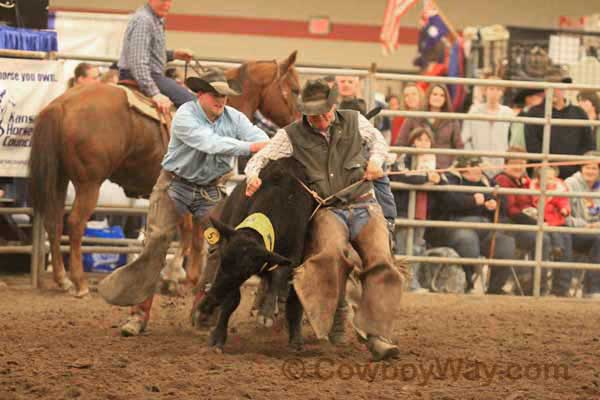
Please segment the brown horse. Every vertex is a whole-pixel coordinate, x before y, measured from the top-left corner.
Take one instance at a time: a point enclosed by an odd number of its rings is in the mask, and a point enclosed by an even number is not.
[[[160,164],[165,151],[158,123],[128,107],[126,96],[121,89],[106,84],[98,84],[71,89],[53,101],[38,115],[32,137],[32,147],[29,163],[32,207],[43,217],[51,248],[54,281],[64,290],[74,287],[76,297],[82,297],[89,293],[81,262],[81,244],[85,225],[96,206],[102,182],[107,178],[121,186],[129,197],[145,197],[149,195],[161,169]],[[297,52],[279,62],[248,62],[237,68],[226,71],[228,79],[236,80],[243,91],[241,96],[230,98],[230,104],[246,114],[252,120],[256,109],[281,127],[289,124],[296,116],[296,98],[299,91],[299,79],[294,67]],[[76,192],[72,210],[68,218],[71,251],[70,264],[70,280],[66,276],[60,250],[60,237],[63,231],[63,217],[68,181],[73,183]],[[201,246],[192,246],[190,279],[195,280],[200,271],[199,263]],[[193,236],[197,238],[202,234],[199,225],[194,223]]]

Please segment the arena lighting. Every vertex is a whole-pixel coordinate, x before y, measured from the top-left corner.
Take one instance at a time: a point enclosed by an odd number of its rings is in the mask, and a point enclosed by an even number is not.
[[[328,17],[310,17],[308,24],[308,30],[310,34],[317,35],[328,35],[331,31],[331,25],[330,21]]]

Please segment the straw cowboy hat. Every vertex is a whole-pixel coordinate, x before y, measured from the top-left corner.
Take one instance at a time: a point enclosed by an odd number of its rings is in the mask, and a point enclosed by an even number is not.
[[[185,83],[188,88],[194,92],[211,92],[228,96],[239,96],[241,93],[232,89],[229,84],[222,70],[215,68],[208,68],[205,73],[198,77],[190,77],[186,79]]]
[[[323,79],[318,79],[316,80],[308,80],[302,90],[301,97],[298,107],[301,112],[306,115],[319,115],[329,112],[337,102],[338,96],[338,91],[337,84],[330,88],[327,82]]]

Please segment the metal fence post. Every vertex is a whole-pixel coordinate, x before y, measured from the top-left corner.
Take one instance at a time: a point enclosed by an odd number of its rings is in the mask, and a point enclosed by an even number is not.
[[[45,257],[46,253],[43,217],[38,213],[34,211],[33,217],[32,236],[31,269],[31,283],[34,288],[39,288],[41,279],[41,273],[43,272],[45,264]]]
[[[370,68],[365,78],[365,84],[364,89],[365,97],[365,101],[367,109],[367,112],[375,107],[375,100],[376,80],[375,76],[376,70],[376,65],[377,64],[373,63]]]
[[[405,251],[407,256],[412,256],[414,251],[414,237],[415,227],[411,225],[408,228],[406,239],[406,247]],[[409,220],[414,220],[416,212],[416,190],[410,190],[409,195],[409,201],[408,205],[407,216]],[[411,161],[411,170],[415,170],[417,165],[416,159],[417,155],[413,153]]]
[[[533,293],[534,297],[539,297],[540,293],[542,269],[541,270],[544,229],[544,213],[546,197],[546,176],[545,171],[547,167],[543,167],[540,176],[540,195],[537,210],[538,214],[537,219],[537,224],[538,230],[536,236],[535,259],[534,284]],[[551,120],[552,116],[552,103],[554,92],[554,88],[547,88],[545,94],[545,123],[543,133],[542,151],[543,159],[542,163],[547,163],[550,149]]]

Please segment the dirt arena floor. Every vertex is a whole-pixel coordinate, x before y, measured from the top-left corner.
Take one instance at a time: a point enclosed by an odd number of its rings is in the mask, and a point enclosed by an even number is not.
[[[349,334],[349,344],[340,348],[317,342],[306,325],[307,344],[302,352],[294,353],[286,347],[286,335],[280,325],[272,329],[258,328],[249,315],[250,288],[245,289],[243,303],[234,316],[225,354],[217,354],[206,347],[207,333],[192,330],[188,317],[191,299],[161,297],[156,301],[147,335],[134,338],[120,338],[116,328],[126,315],[126,310],[107,305],[95,294],[87,300],[77,300],[51,288],[37,290],[29,289],[27,276],[0,276],[7,285],[0,287],[0,400],[33,399],[303,399],[507,399],[579,399],[583,400],[600,399],[600,301],[549,298],[540,300],[516,297],[433,295],[407,295],[403,300],[405,310],[396,338],[402,350],[402,358],[386,363],[369,363],[369,353]]]

